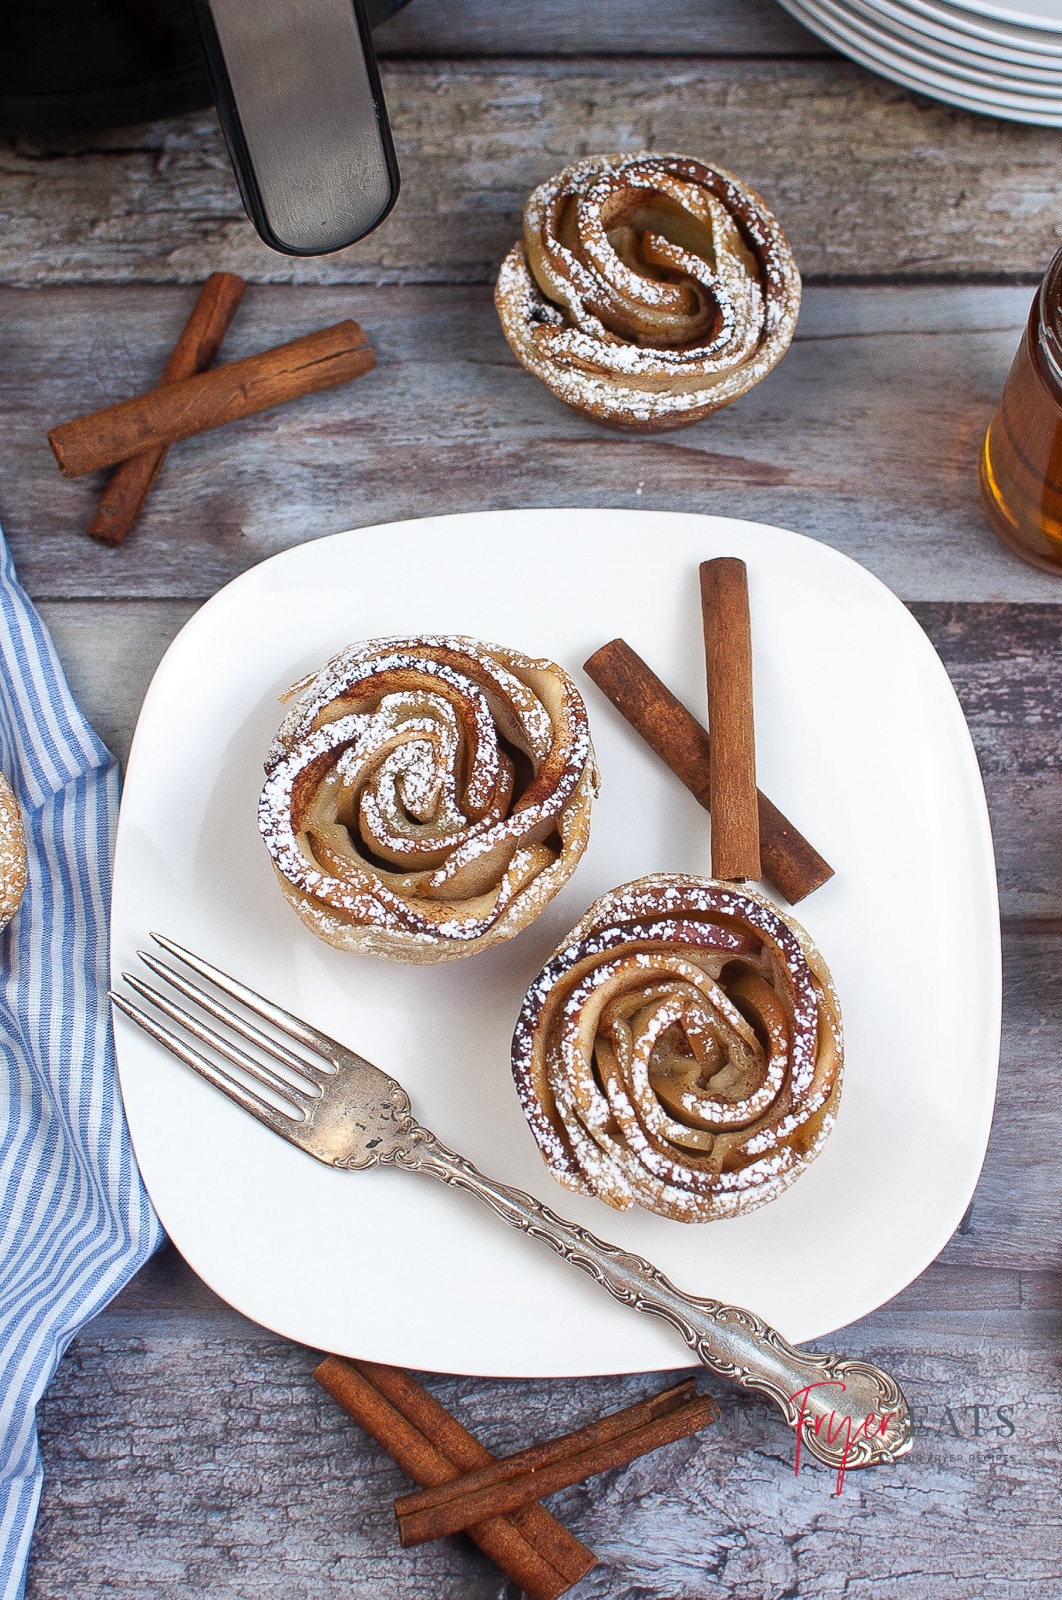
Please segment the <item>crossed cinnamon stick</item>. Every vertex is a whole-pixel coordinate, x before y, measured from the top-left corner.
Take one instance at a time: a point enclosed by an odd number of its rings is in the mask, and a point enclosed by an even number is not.
[[[705,809],[710,811],[709,782],[711,759],[709,733],[633,649],[620,637],[604,645],[584,663],[584,670],[640,736],[669,767]],[[756,791],[763,873],[791,904],[796,904],[834,875],[830,865],[762,791]]]
[[[160,387],[211,368],[246,288],[245,280],[235,274],[215,273],[205,283],[159,381]],[[101,542],[113,545],[122,543],[136,520],[165,459],[168,446],[161,445],[123,461],[112,474],[87,532]]]
[[[409,1546],[463,1530],[534,1600],[556,1600],[596,1565],[597,1557],[537,1502],[543,1497],[697,1431],[718,1420],[718,1407],[710,1397],[698,1395],[692,1379],[569,1434],[497,1460],[406,1372],[380,1364],[329,1356],[315,1370],[316,1381],[422,1486],[420,1492],[399,1497],[394,1503],[402,1545]]]
[[[232,274],[213,274],[207,281],[156,388],[137,397],[53,428],[47,436],[61,471],[68,478],[119,463],[87,532],[102,542],[117,545],[125,539],[154,482],[170,443],[270,408],[291,399],[350,381],[373,368],[375,356],[360,325],[349,320],[239,361],[211,367],[245,289],[243,280]]]

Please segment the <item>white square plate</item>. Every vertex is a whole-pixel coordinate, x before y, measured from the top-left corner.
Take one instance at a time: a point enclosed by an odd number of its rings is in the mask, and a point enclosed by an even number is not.
[[[289,549],[238,578],[203,607],[172,644],[148,692],[130,759],[119,828],[112,921],[115,979],[154,930],[170,935],[358,1050],[403,1082],[426,1125],[494,1176],[526,1188],[573,1220],[651,1259],[684,1290],[749,1307],[799,1343],[859,1318],[898,1292],[934,1258],[959,1222],[977,1180],[990,1129],[1000,1030],[1000,953],[994,862],[982,784],[966,724],[943,666],[910,613],[876,578],[831,548],[778,528],[712,517],[634,511],[534,510],[472,514],[362,529]],[[709,818],[589,683],[580,665],[604,641],[621,634],[695,711],[705,695],[696,565],[720,553],[742,556],[750,569],[760,785],[836,867],[836,876],[797,910],[834,973],[844,1014],[848,1061],[836,1127],[820,1159],[775,1203],[739,1219],[692,1226],[570,1194],[553,1183],[523,1120],[509,1071],[510,1034],[524,993],[555,945],[599,893],[651,870],[710,871]],[[557,659],[583,687],[603,780],[587,852],[573,879],[533,926],[501,949],[432,969],[343,954],[314,939],[283,900],[254,820],[265,753],[281,717],[280,693],[355,639],[419,632],[464,633]],[[309,1346],[405,1366],[491,1375],[569,1375],[657,1369],[689,1359],[667,1327],[621,1308],[587,1279],[459,1194],[391,1169],[343,1175],[274,1137],[119,1017],[116,1026],[122,1088],[138,1160],[164,1226],[193,1267],[223,1298],[255,1320]]]

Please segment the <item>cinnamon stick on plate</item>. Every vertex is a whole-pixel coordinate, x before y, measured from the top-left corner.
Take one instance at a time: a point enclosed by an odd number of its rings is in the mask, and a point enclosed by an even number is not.
[[[723,557],[701,563],[699,569],[706,662],[710,736],[709,769],[710,781],[712,876],[730,882],[760,881],[761,857],[755,762],[752,649],[746,566],[739,558]]]
[[[306,394],[345,383],[372,369],[375,356],[360,325],[347,321],[264,352],[170,383],[137,397],[54,428],[47,436],[61,470],[68,478],[81,475],[261,411]]]
[[[159,380],[160,384],[169,384],[212,367],[225,334],[242,299],[247,284],[240,276],[228,273],[213,273],[205,282],[190,316]],[[87,531],[89,535],[106,544],[117,545],[122,543],[132,527],[162,466],[168,446],[162,445],[125,460],[113,472]]]
[[[511,1512],[531,1499],[544,1497],[586,1478],[630,1461],[716,1422],[719,1412],[713,1399],[698,1394],[692,1378],[674,1388],[609,1415],[573,1433],[547,1441],[464,1474],[461,1478],[396,1499],[395,1508],[402,1545],[409,1546],[466,1529],[484,1517]]]
[[[313,1377],[367,1431],[421,1487],[434,1487],[492,1462],[490,1453],[404,1371],[382,1365],[329,1356],[317,1368]],[[531,1600],[556,1600],[596,1565],[597,1557],[536,1501],[506,1515],[488,1515],[467,1528],[469,1535]]]
[[[710,811],[710,741],[708,732],[623,638],[607,643],[586,661],[583,668],[639,735],[657,753],[704,808]],[[764,877],[794,905],[827,881],[834,873],[828,863],[762,792],[756,791]]]

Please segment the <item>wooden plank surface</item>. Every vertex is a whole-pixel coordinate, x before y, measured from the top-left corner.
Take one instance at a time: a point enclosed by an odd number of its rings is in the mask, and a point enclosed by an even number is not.
[[[205,596],[267,554],[319,534],[415,515],[513,505],[619,505],[722,512],[793,526],[856,556],[908,600],[946,662],[971,725],[993,814],[1005,917],[1006,1011],[997,1121],[972,1210],[942,1256],[893,1303],[831,1342],[896,1369],[921,1426],[915,1453],[889,1471],[850,1479],[840,1499],[820,1468],[792,1476],[792,1439],[762,1408],[725,1402],[723,1427],[557,1497],[554,1507],[604,1558],[575,1600],[1036,1600],[1062,1592],[1062,1520],[1058,1512],[1062,1186],[1059,1175],[1062,917],[1060,585],[1009,557],[986,530],[975,496],[974,457],[1029,305],[1030,283],[1056,248],[1062,134],[966,115],[913,95],[834,57],[769,0],[538,0],[525,8],[472,0],[417,0],[378,35],[405,183],[394,218],[354,250],[305,262],[269,255],[245,223],[213,117],[191,117],[82,140],[0,143],[0,287],[0,314],[0,520],[94,724],[123,755],[148,678],[165,645]],[[308,1380],[314,1357],[233,1314],[169,1250],[74,1342],[41,1409],[46,1482],[27,1600],[177,1600],[191,1593],[222,1600],[514,1599],[496,1572],[463,1540],[401,1552],[389,1508],[404,1480]],[[687,432],[651,440],[609,435],[570,414],[515,364],[498,330],[487,288],[532,185],[584,151],[645,146],[703,153],[754,183],[784,220],[807,278],[847,282],[808,293],[795,346],[775,374],[735,407]],[[98,484],[62,481],[43,443],[49,425],[153,382],[192,301],[186,285],[226,266],[255,279],[224,356],[240,356],[350,315],[365,322],[381,365],[364,383],[176,448],[142,524],[122,551],[99,550],[82,536]],[[566,1384],[432,1378],[432,1387],[496,1450],[511,1450],[666,1384],[662,1375]],[[932,982],[932,958],[912,928],[911,981]]]
[[[1062,1045],[1062,1001],[1052,980],[1062,953],[1062,934],[1020,933],[1008,937],[1008,1020],[996,1128],[970,1220],[936,1265],[888,1307],[821,1344],[882,1363],[901,1378],[920,1427],[912,1454],[896,1466],[849,1478],[840,1499],[830,1476],[812,1464],[793,1477],[793,1439],[768,1410],[711,1383],[724,1405],[721,1427],[555,1497],[551,1506],[603,1559],[573,1600],[708,1600],[835,1596],[913,1600],[1042,1600],[1062,1583],[1062,1521],[1059,1510],[1057,1314],[1062,1298],[1056,1243],[1062,1222],[1055,1153],[1062,1133],[1062,1104],[1050,1091]],[[508,1596],[498,1576],[465,1541],[447,1540],[411,1552],[399,1549],[389,1507],[403,1477],[324,1397],[309,1378],[316,1356],[248,1323],[222,1305],[170,1251],[163,1254],[73,1344],[40,1410],[47,1476],[27,1600],[100,1600],[117,1592],[141,1600],[173,1600],[190,1592],[231,1600]],[[428,1378],[429,1386],[497,1451],[511,1451],[666,1385],[665,1375],[564,1382]]]
[[[806,277],[1001,278],[1026,280],[1042,272],[1057,245],[1056,224],[1062,188],[1062,132],[986,118],[938,105],[841,60],[690,59],[384,62],[384,85],[403,175],[402,195],[391,218],[370,238],[340,254],[299,260],[270,253],[245,220],[214,116],[204,113],[83,140],[22,141],[0,145],[0,283],[200,281],[212,270],[232,270],[259,281],[316,283],[487,282],[519,230],[523,202],[530,189],[580,154],[648,147],[700,156],[732,170],[759,191],[781,218]]]
[[[931,604],[912,608],[947,665],[969,723],[985,783],[994,834],[1002,911],[1005,917],[1058,918],[1062,910],[1062,605],[1014,606]],[[1038,976],[1050,984],[1046,969]]]
[[[1062,1235],[1062,1196],[1057,1153],[1062,1135],[1062,1100],[1054,1089],[1062,1046],[1062,994],[1055,978],[1062,955],[1062,928],[1049,932],[1042,923],[1007,929],[1004,965],[1005,1001],[1004,1039],[994,1121],[986,1161],[964,1232],[955,1234],[939,1259],[944,1264],[1011,1271],[1058,1272],[1058,1242]]]
[[[712,55],[735,56],[822,56],[833,52],[772,0],[659,0],[650,9],[639,0],[537,0],[534,5],[499,4],[496,0],[417,0],[374,32],[379,57],[476,57],[605,55],[609,56]]]
[[[1044,1277],[1059,1271],[1055,1241],[1062,1235],[1062,1191],[1056,1154],[1062,1139],[1062,1102],[1053,1090],[1055,1065],[1062,1054],[1062,994],[1055,979],[1062,959],[1062,626],[1062,606],[965,606],[952,604],[917,606],[914,612],[941,652],[961,698],[978,750],[993,816],[1006,930],[1005,1023],[1001,1085],[989,1154],[969,1225],[946,1249],[940,1261],[950,1270],[1037,1275],[1037,1283],[1007,1290],[1015,1304],[1060,1303],[1062,1296]],[[100,729],[123,752],[127,746],[137,705],[155,661],[192,608],[175,602],[114,607],[68,603],[43,607],[82,703]],[[932,1304],[966,1305],[970,1283],[944,1274],[926,1290]],[[912,959],[926,968],[922,981],[931,981],[931,953],[918,954],[916,934]],[[992,1295],[1005,1292],[1002,1280],[993,1280]]]
[[[919,604],[914,612],[942,655],[958,691],[978,750],[992,817],[1003,914],[1011,918],[1062,918],[1062,649],[1062,605],[1026,606]],[[144,692],[163,651],[195,608],[191,602],[47,602],[40,608],[55,638],[81,704],[106,742],[124,761]]]
[[[76,697],[98,734],[125,765],[140,708],[151,678],[168,645],[197,608],[195,602],[177,601],[137,602],[41,602],[40,611],[54,639]]]
[[[118,1593],[148,1600],[200,1593],[214,1600],[420,1600],[510,1600],[512,1591],[472,1547],[455,1539],[402,1552],[389,1506],[408,1481],[310,1381],[314,1356],[248,1326],[223,1329],[188,1318],[181,1323],[111,1323],[78,1341],[45,1401],[42,1434],[49,1467],[26,1600],[99,1600]],[[1014,1347],[1014,1323],[975,1315],[952,1322],[945,1352],[927,1318],[853,1340],[851,1350],[900,1370],[921,1426],[914,1453],[895,1466],[849,1477],[839,1498],[831,1475],[811,1464],[794,1477],[792,1437],[761,1408],[726,1401],[719,1426],[555,1498],[550,1505],[603,1560],[572,1595],[577,1600],[770,1600],[843,1595],[846,1600],[1047,1600],[1062,1583],[1062,1535],[1058,1510],[1057,1367],[1043,1334]],[[670,1374],[566,1383],[428,1379],[429,1387],[496,1451],[509,1451],[665,1386]]]
[[[791,351],[763,383],[728,409],[686,430],[656,437],[624,436],[576,415],[519,366],[504,342],[488,291],[477,287],[328,288],[261,286],[249,290],[222,353],[230,360],[352,315],[363,323],[377,352],[378,369],[351,386],[304,399],[174,447],[140,524],[119,551],[84,537],[104,478],[62,479],[45,441],[48,426],[142,390],[159,374],[194,296],[187,288],[152,286],[71,287],[0,291],[0,516],[24,581],[36,598],[205,598],[224,582],[275,551],[322,534],[414,516],[511,506],[604,505],[715,512],[792,527],[836,546],[868,566],[906,600],[1053,601],[1058,582],[1003,550],[984,520],[976,487],[976,454],[1027,314],[1028,289],[983,289],[977,314],[970,289],[812,289]]]
[[[1055,979],[1062,953],[1062,933],[1041,922],[1008,930],[1006,1028],[997,1115],[986,1167],[968,1220],[934,1266],[887,1308],[843,1336],[843,1347],[895,1366],[924,1424],[916,1456],[885,1476],[852,1480],[840,1502],[817,1470],[790,1482],[791,1442],[764,1410],[724,1405],[725,1428],[686,1456],[668,1454],[559,1498],[558,1510],[607,1560],[580,1596],[673,1600],[677,1595],[771,1594],[830,1595],[839,1550],[852,1579],[849,1594],[876,1598],[884,1575],[913,1599],[969,1600],[971,1574],[985,1574],[978,1597],[1050,1593],[1062,1554],[1059,1523],[1051,1502],[1057,1460],[1053,1418],[1061,1397],[1055,1348],[1062,1283],[1056,1249],[1062,1218],[1057,1161],[1062,1107],[1052,1090],[1062,1043],[1062,1004]],[[155,1264],[76,1342],[43,1408],[43,1442],[49,1475],[28,1595],[33,1600],[73,1588],[90,1600],[112,1591],[167,1600],[192,1587],[216,1596],[439,1595],[498,1595],[498,1581],[471,1548],[457,1541],[413,1554],[398,1551],[387,1506],[401,1479],[378,1452],[323,1407],[308,1380],[311,1356],[239,1320],[170,1255]],[[915,612],[948,658],[990,778],[1053,760],[1060,648],[1057,607],[922,605]],[[650,1387],[646,1380],[538,1385],[450,1379],[433,1385],[503,1449],[583,1421],[597,1406],[620,1405]],[[127,671],[91,673],[92,644],[127,629],[144,665],[189,608],[183,605],[45,606],[86,705],[92,683],[106,705]],[[1022,1529],[1022,1562],[1014,1568],[1004,1554],[1016,1527]],[[913,1503],[929,1516],[905,1535]],[[1048,861],[1057,893],[1060,855]]]
[[[1059,1182],[1057,1152],[1062,1140],[1062,1099],[1052,1090],[1062,1049],[1062,994],[1053,979],[1062,960],[1062,925],[1004,925],[1005,1014],[995,1119],[985,1164],[968,1214],[934,1265],[886,1310],[903,1318],[916,1307],[947,1314],[975,1309],[1036,1311],[1062,1306],[1062,1269],[1057,1246],[1062,1232],[1062,1186]],[[115,1312],[139,1309],[151,1314],[191,1307],[216,1311],[221,1305],[187,1272],[134,1287],[115,1303]],[[601,1228],[607,1234],[607,1213],[602,1213]]]

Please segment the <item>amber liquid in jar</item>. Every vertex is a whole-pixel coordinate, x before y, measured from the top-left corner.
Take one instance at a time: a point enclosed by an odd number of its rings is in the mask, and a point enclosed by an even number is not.
[[[1003,542],[1026,560],[1042,568],[1062,572],[1062,255],[1061,251],[1052,262],[1033,303],[1028,322],[995,413],[986,434],[980,462],[981,498],[991,525]]]

